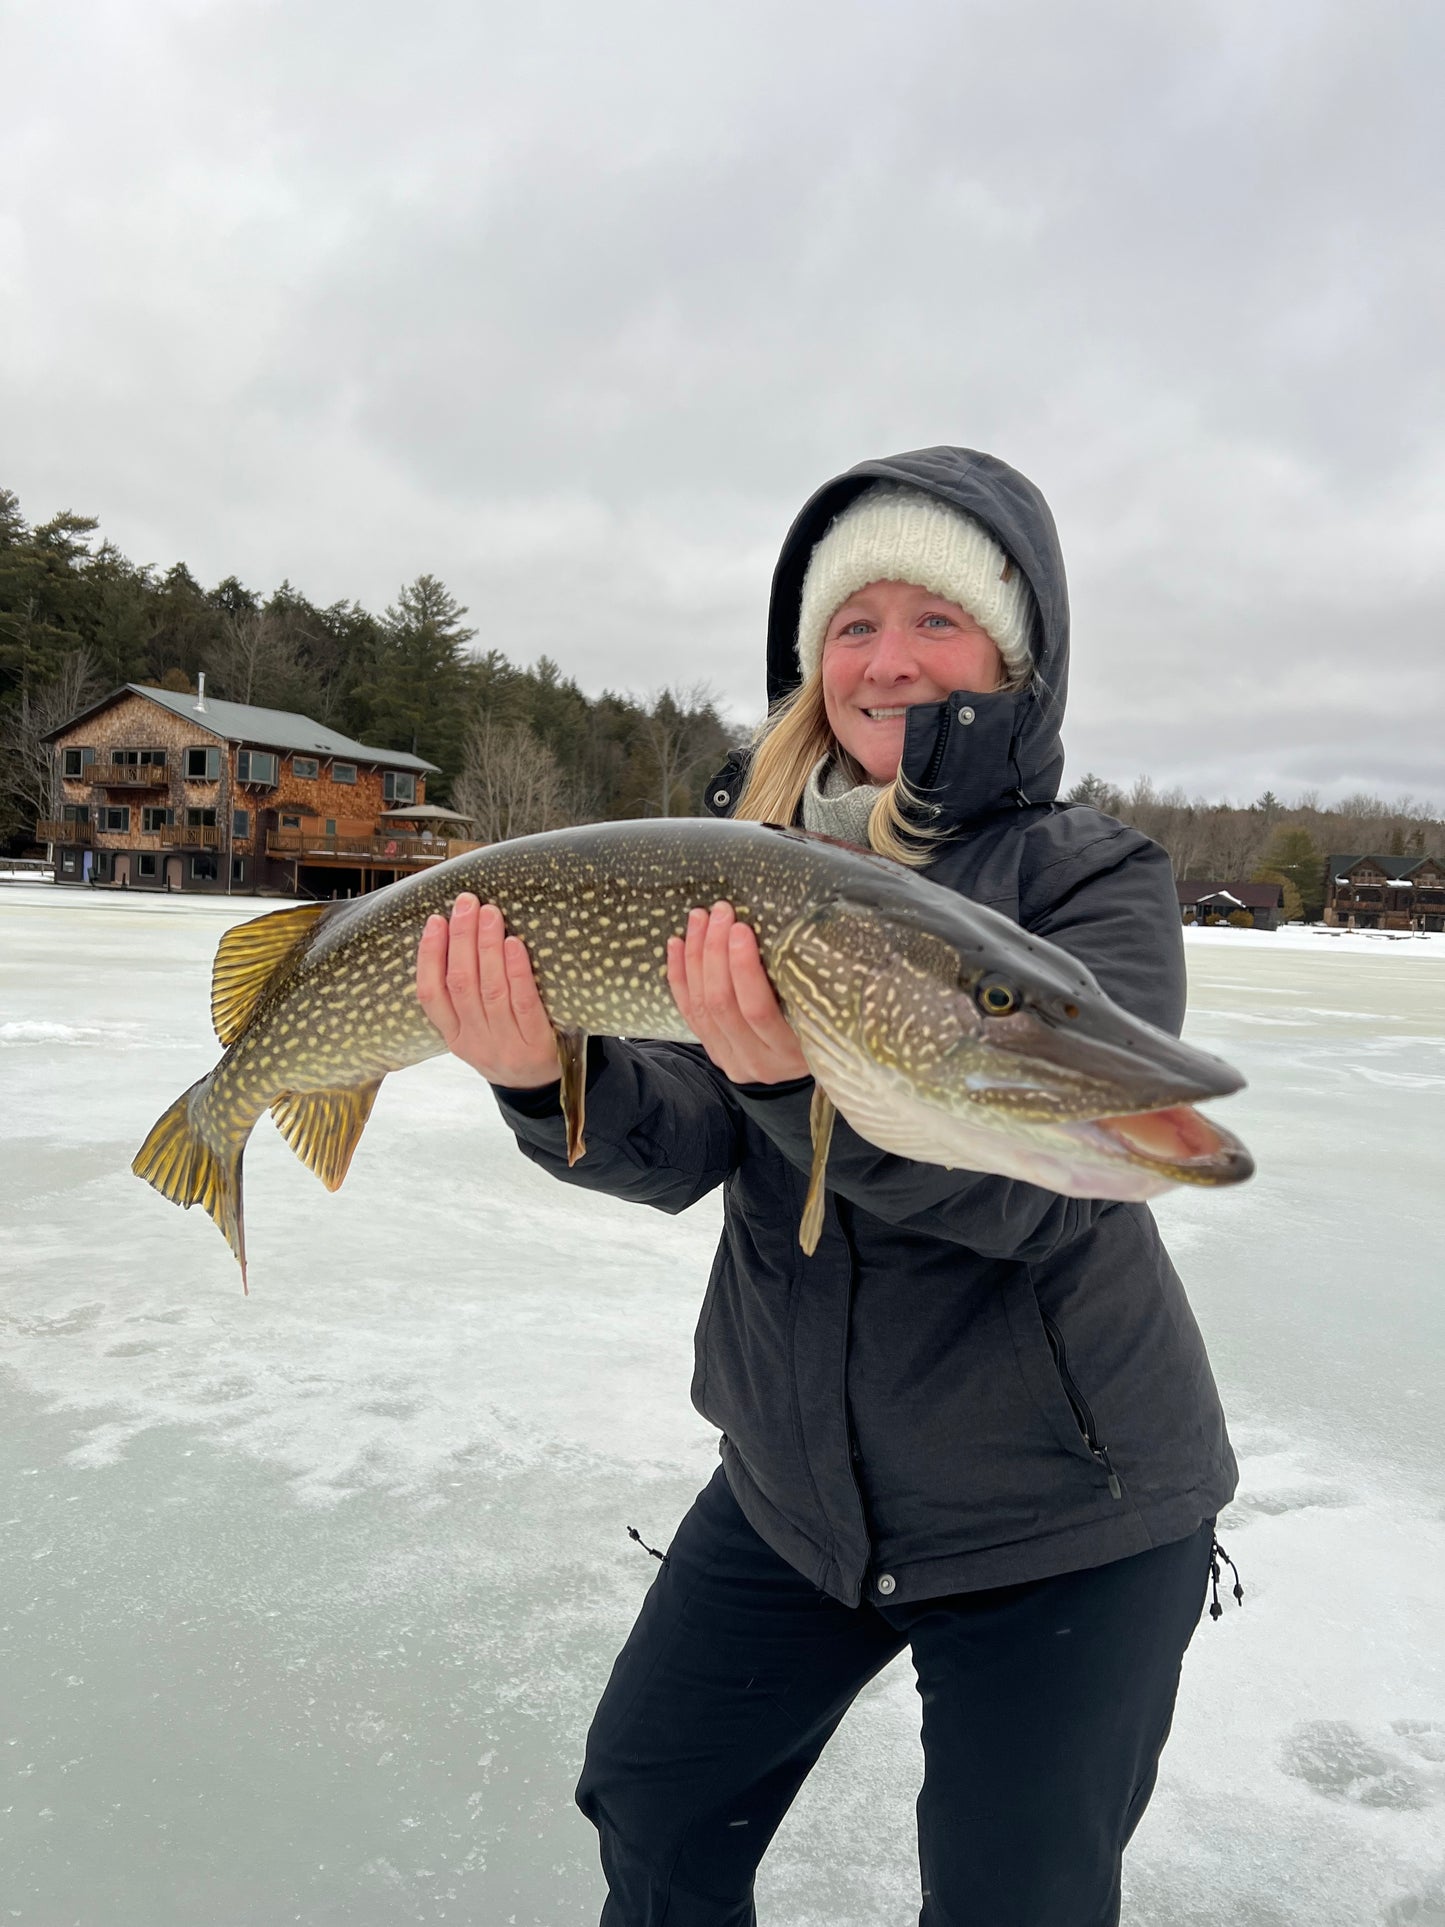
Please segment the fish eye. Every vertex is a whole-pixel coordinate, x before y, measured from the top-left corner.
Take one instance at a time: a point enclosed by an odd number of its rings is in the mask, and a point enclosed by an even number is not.
[[[1016,1009],[1019,1001],[1014,991],[1008,985],[998,982],[992,982],[983,986],[978,993],[978,1000],[981,1007],[987,1014],[994,1016],[1006,1015]]]

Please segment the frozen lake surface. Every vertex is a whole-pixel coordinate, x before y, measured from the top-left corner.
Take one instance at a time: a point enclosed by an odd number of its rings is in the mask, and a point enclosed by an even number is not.
[[[6,883],[0,906],[0,1918],[38,1927],[377,1927],[448,1920],[492,1927],[588,1927],[601,1904],[592,1833],[570,1803],[587,1716],[653,1571],[624,1528],[662,1544],[715,1463],[714,1436],[688,1405],[692,1326],[717,1228],[715,1199],[677,1221],[556,1186],[518,1156],[483,1085],[448,1059],[388,1080],[343,1192],[329,1197],[263,1121],[246,1158],[252,1297],[203,1214],[178,1212],[130,1176],[128,1162],[153,1119],[218,1056],[206,1013],[209,962],[221,930],[258,905],[94,895]],[[1211,931],[1191,937],[1192,1037],[1240,1065],[1252,1087],[1220,1112],[1257,1153],[1260,1177],[1235,1193],[1171,1195],[1158,1210],[1209,1342],[1244,1470],[1241,1496],[1219,1530],[1245,1575],[1247,1605],[1197,1632],[1159,1789],[1127,1864],[1125,1921],[1146,1927],[1445,1927],[1445,1184],[1445,945]],[[917,1701],[905,1661],[863,1695],[764,1863],[758,1911],[769,1927],[902,1927],[916,1919]]]

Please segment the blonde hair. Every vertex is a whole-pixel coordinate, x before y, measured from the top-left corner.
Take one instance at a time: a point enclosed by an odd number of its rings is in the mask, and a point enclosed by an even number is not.
[[[858,781],[867,777],[835,740],[826,714],[820,665],[774,709],[757,732],[747,778],[734,815],[735,819],[791,825],[795,819],[811,772],[823,756],[835,756]],[[925,826],[920,819],[926,808],[901,773],[885,787],[870,813],[867,835],[873,850],[912,867],[921,867],[933,859],[934,847],[943,833]]]

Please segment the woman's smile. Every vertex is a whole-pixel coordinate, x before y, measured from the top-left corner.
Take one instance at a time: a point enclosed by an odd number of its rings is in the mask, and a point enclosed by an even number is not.
[[[917,585],[899,582],[873,582],[849,597],[831,617],[821,653],[823,692],[827,716],[836,740],[874,783],[891,782],[899,770],[909,709],[924,703],[941,703],[960,688],[982,692],[997,688],[1003,680],[1003,660],[993,639],[961,606]]]

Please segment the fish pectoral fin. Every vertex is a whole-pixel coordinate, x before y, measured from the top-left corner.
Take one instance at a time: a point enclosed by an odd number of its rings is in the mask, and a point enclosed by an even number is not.
[[[561,1070],[560,1098],[566,1129],[567,1161],[570,1168],[585,1154],[584,1125],[588,1033],[582,1030],[558,1028],[556,1032],[557,1051]]]
[[[824,1177],[837,1112],[833,1101],[815,1081],[810,1110],[810,1128],[813,1150],[813,1157],[808,1187],[799,1232],[799,1242],[805,1254],[812,1255],[820,1238],[825,1207]]]
[[[306,944],[319,921],[337,906],[331,903],[313,903],[269,913],[232,928],[221,937],[213,966],[211,1000],[213,1024],[220,1042],[228,1047],[244,1030],[272,979]]]
[[[322,1091],[281,1093],[271,1104],[272,1116],[286,1141],[302,1161],[333,1193],[341,1186],[383,1080],[379,1079],[365,1085]]]

